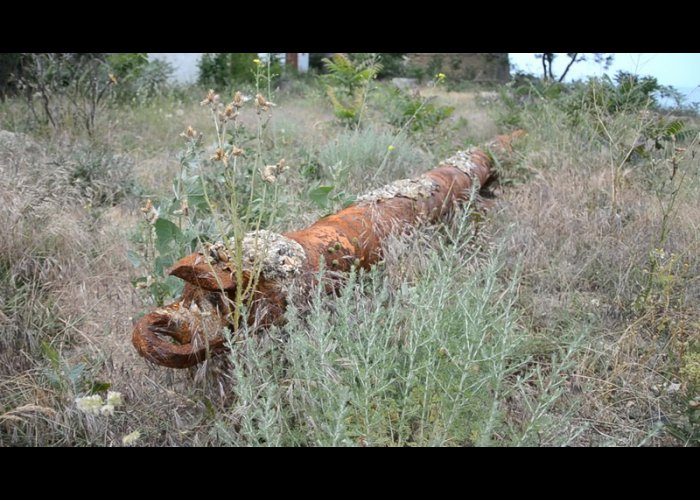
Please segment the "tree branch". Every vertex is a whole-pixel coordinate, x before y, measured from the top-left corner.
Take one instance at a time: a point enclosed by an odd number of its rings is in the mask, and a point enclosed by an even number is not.
[[[569,71],[572,65],[576,62],[578,55],[578,53],[573,53],[573,55],[570,55],[571,59],[560,78],[558,79],[558,83],[561,83]]]

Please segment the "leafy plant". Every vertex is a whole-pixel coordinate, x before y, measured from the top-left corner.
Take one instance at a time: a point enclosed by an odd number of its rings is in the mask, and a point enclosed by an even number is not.
[[[175,69],[169,62],[158,59],[150,61],[146,53],[119,53],[108,55],[107,60],[117,84],[115,88],[115,96],[119,102],[126,102],[135,101],[143,103],[150,99],[165,95],[170,89],[170,80]]]
[[[327,94],[333,105],[336,116],[343,122],[359,125],[366,102],[370,84],[376,77],[382,67],[375,55],[354,63],[346,54],[336,54],[330,59],[322,59],[328,73],[320,77],[326,89]]]
[[[345,208],[355,201],[356,197],[336,188],[336,186],[320,185],[311,188],[308,192],[308,197],[317,207],[322,209],[328,213],[333,213],[339,209]]]
[[[255,84],[260,75],[258,74],[257,53],[204,53],[199,62],[199,69],[198,84],[205,86],[224,89],[229,89],[242,84]],[[277,75],[281,74],[281,66],[274,56],[271,61],[271,73]]]
[[[406,73],[405,61],[404,60],[405,53],[376,53],[377,61],[381,63],[381,67],[377,73],[377,78],[380,79],[402,76]],[[375,55],[371,53],[352,53],[348,55],[355,63],[362,63],[372,58]]]
[[[450,106],[444,106],[433,103],[434,98],[424,98],[418,93],[409,93],[397,88],[389,88],[384,94],[381,102],[387,117],[388,123],[399,128],[405,128],[414,133],[433,131],[454,113],[455,108]]]

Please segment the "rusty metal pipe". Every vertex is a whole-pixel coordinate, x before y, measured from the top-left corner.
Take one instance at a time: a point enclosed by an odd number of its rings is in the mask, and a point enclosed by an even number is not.
[[[319,220],[308,228],[283,234],[261,231],[247,235],[243,242],[243,280],[246,285],[253,276],[257,276],[251,300],[248,320],[266,326],[282,323],[290,286],[313,284],[323,260],[327,269],[335,273],[346,273],[358,268],[368,269],[381,259],[382,245],[388,235],[399,233],[419,223],[434,223],[452,214],[458,204],[469,200],[473,189],[479,189],[489,183],[493,170],[493,157],[484,150],[474,148],[458,153],[444,161],[436,168],[416,178],[400,180],[362,196],[348,208]],[[192,366],[226,349],[223,328],[230,325],[231,308],[235,301],[236,279],[231,257],[225,245],[217,243],[179,260],[168,272],[187,282],[181,300],[144,316],[134,327],[132,342],[140,354],[156,364],[176,368]],[[521,130],[507,136],[500,136],[487,146],[503,154],[511,152],[511,139],[525,135]]]

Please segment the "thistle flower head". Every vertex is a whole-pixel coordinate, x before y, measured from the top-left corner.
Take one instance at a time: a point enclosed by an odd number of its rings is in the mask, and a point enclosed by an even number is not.
[[[180,136],[185,138],[188,139],[197,139],[200,135],[192,126],[188,126],[186,130],[181,133]]]
[[[226,105],[222,113],[222,115],[223,119],[227,121],[228,120],[234,119],[237,117],[238,113],[236,112],[234,103],[229,103],[231,104]]]
[[[144,214],[145,219],[151,224],[154,224],[159,217],[159,211],[153,205],[151,200],[147,199],[145,206],[140,209]]]
[[[218,103],[220,98],[220,97],[217,93],[216,95],[213,89],[209,89],[207,95],[204,100],[200,102],[200,105],[214,105]]]
[[[256,107],[258,111],[259,114],[261,110],[266,112],[270,110],[268,108],[276,106],[276,104],[272,102],[266,100],[264,96],[260,94],[257,94],[255,99]]]
[[[261,174],[263,180],[271,184],[273,184],[276,180],[278,175],[290,169],[286,164],[284,159],[282,159],[275,165],[267,165],[262,169]]]
[[[223,148],[217,148],[215,151],[214,155],[210,158],[210,160],[215,161],[219,161],[223,162],[225,166],[228,166],[228,161],[229,157],[228,153],[225,152]]]
[[[237,108],[241,108],[246,101],[248,99],[245,99],[242,95],[240,91],[236,91],[234,94],[232,104]]]
[[[264,181],[272,185],[276,180],[276,165],[268,165],[262,168],[261,175]]]

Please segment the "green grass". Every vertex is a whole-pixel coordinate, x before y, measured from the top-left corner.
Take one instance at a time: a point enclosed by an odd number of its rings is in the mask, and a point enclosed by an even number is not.
[[[316,291],[292,300],[285,325],[237,345],[229,354],[193,369],[178,371],[146,365],[130,344],[132,321],[153,308],[153,296],[131,282],[149,271],[132,263],[148,248],[140,209],[146,198],[170,203],[183,142],[178,134],[189,125],[204,133],[205,160],[211,155],[214,134],[198,88],[155,99],[138,107],[110,106],[100,115],[92,139],[79,130],[40,130],[24,115],[21,101],[2,103],[0,129],[27,133],[29,142],[17,136],[0,136],[0,405],[0,446],[25,445],[119,446],[123,436],[139,430],[138,445],[327,446],[425,446],[696,445],[698,441],[700,295],[699,170],[695,134],[686,133],[628,159],[629,150],[641,134],[651,134],[659,117],[639,109],[570,111],[577,94],[545,99],[521,99],[505,89],[499,99],[477,99],[471,92],[422,91],[456,110],[438,129],[399,134],[372,100],[389,93],[375,92],[359,129],[345,127],[334,119],[333,108],[316,85],[294,82],[273,99],[278,104],[261,134],[262,160],[268,165],[284,157],[290,166],[266,199],[275,209],[264,216],[271,229],[281,231],[303,228],[327,212],[310,201],[308,191],[321,184],[354,196],[388,181],[421,173],[458,148],[518,124],[529,132],[508,164],[500,164],[501,183],[495,208],[477,218],[466,211],[451,222],[391,239],[385,249],[384,264],[365,274],[350,276],[338,298]],[[74,398],[108,390],[123,392],[126,403],[111,416],[82,414]],[[247,151],[255,147],[256,114],[245,107],[241,114]],[[202,212],[197,227],[214,228],[214,217]],[[691,133],[698,122],[692,117],[684,119]],[[224,212],[215,216],[222,228],[228,223]]]

